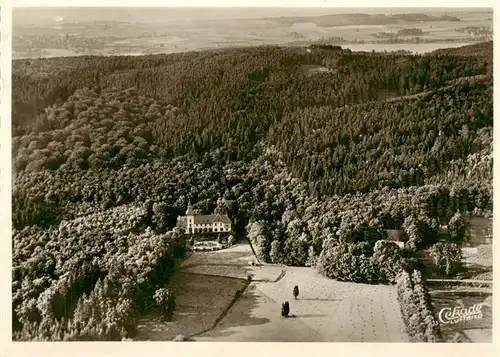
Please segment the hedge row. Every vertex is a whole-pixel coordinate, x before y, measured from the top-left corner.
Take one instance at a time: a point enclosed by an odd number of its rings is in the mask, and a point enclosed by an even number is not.
[[[438,322],[433,311],[433,307],[429,293],[423,283],[421,272],[415,269],[411,275],[404,270],[397,278],[397,293],[402,315],[406,330],[412,341],[417,342],[439,342],[442,340]]]

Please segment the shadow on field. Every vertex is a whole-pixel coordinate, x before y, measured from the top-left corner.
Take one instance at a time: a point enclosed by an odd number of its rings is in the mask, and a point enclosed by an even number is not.
[[[263,325],[271,321],[267,318],[260,318],[251,316],[254,309],[258,306],[257,296],[255,293],[255,285],[250,285],[245,292],[235,303],[227,314],[217,326],[214,330],[213,330],[203,335],[209,335],[212,337],[226,337],[235,333],[235,332],[228,330],[235,327]]]
[[[297,314],[299,315],[291,314],[293,315],[289,315],[288,318],[313,318],[326,317],[329,315],[323,314]]]

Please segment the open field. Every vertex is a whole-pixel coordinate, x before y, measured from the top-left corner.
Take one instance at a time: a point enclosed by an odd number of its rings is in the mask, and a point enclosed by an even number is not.
[[[179,334],[190,336],[210,328],[217,319],[224,311],[234,297],[236,290],[241,289],[245,286],[245,281],[239,279],[216,276],[209,276],[205,274],[196,274],[180,272],[175,275],[171,288],[176,297],[177,303],[174,320],[166,323],[156,316],[149,315],[140,321],[136,340],[171,340]]]
[[[312,342],[404,342],[408,340],[400,314],[399,305],[396,298],[396,291],[394,286],[357,284],[340,282],[328,279],[320,275],[310,268],[287,267],[285,275],[276,283],[260,282],[252,283],[245,293],[242,299],[238,300],[216,329],[196,338],[196,340],[207,341]],[[285,319],[280,316],[281,301],[289,300],[292,318]],[[292,289],[295,284],[301,289],[298,300],[293,300]]]
[[[232,247],[228,249],[211,252],[206,252],[200,253],[194,252],[187,260],[183,262],[180,268],[183,272],[187,272],[197,274],[202,274],[229,277],[243,279],[247,279],[247,274],[250,268],[249,261],[257,262],[256,261],[248,245],[244,245],[240,244]]]
[[[493,269],[492,248],[492,244],[482,244],[472,247],[466,247],[462,249],[462,253],[466,269],[467,270],[460,276],[465,279],[482,280],[493,280]]]
[[[179,334],[190,336],[202,332],[211,327],[230,305],[235,296],[236,291],[245,287],[247,274],[248,258],[252,258],[251,251],[247,245],[237,245],[229,249],[213,252],[193,253],[180,265],[179,270],[175,273],[170,286],[176,297],[177,305],[173,321],[165,323],[157,317],[152,315],[145,317],[139,324],[138,334],[135,340],[171,340]]]
[[[181,264],[180,269],[174,276],[172,287],[177,297],[177,308],[173,322],[165,323],[152,315],[141,321],[137,340],[171,340],[180,333],[197,341],[303,342],[408,342],[394,286],[359,284],[335,281],[321,276],[311,268],[299,267],[284,267],[273,265],[250,265],[256,261],[248,244],[239,244],[228,249],[213,252],[193,253]],[[440,324],[444,340],[450,342],[459,336],[463,342],[490,342],[492,337],[491,288],[468,286],[464,284],[447,284],[443,282],[429,282],[428,286],[436,314],[442,309],[458,306],[467,308],[476,304],[483,304],[481,319],[460,322],[456,324]],[[491,268],[491,258],[488,254],[488,247],[481,246],[472,248],[464,248],[468,260],[479,259],[485,269]],[[291,318],[280,317],[281,302],[290,300]],[[292,289],[296,284],[300,287],[300,294],[298,300],[293,300]],[[247,288],[246,278],[251,273],[253,280]],[[243,295],[235,301],[235,294],[241,288]]]
[[[179,272],[174,275],[172,287],[177,297],[178,305],[173,323],[165,323],[153,316],[146,317],[141,323],[137,340],[171,340],[180,333],[197,341],[309,342],[408,342],[394,286],[359,284],[335,281],[321,276],[311,268],[299,267],[283,267],[265,264],[252,266],[251,262],[256,262],[248,244],[239,244],[228,249],[213,252],[193,253],[181,265]],[[447,307],[469,307],[475,304],[483,304],[482,319],[461,322],[457,324],[441,324],[444,341],[451,341],[458,336],[465,342],[490,342],[492,333],[491,288],[478,287],[431,282],[429,288],[436,313]],[[285,319],[280,316],[281,302],[290,300],[291,318]],[[292,289],[295,284],[299,286],[300,294],[298,300],[293,300]],[[245,291],[239,299],[235,300],[235,294],[238,289]],[[247,286],[245,279],[251,273],[254,280]]]
[[[153,316],[143,319],[136,340],[170,340],[180,333],[200,341],[238,341],[371,342],[408,341],[400,314],[394,286],[358,284],[339,282],[325,278],[310,268],[284,267],[272,265],[251,266],[249,262],[254,260],[250,247],[243,243],[225,250],[214,252],[193,253],[182,265],[174,276],[172,287],[177,297],[177,308],[173,322],[164,323]],[[252,274],[254,279],[240,298],[231,306],[236,290],[246,287],[245,279],[248,274]],[[286,319],[280,316],[281,301],[290,300],[292,318]],[[299,300],[293,300],[292,289],[295,284],[300,288]],[[222,317],[214,329],[210,328]]]

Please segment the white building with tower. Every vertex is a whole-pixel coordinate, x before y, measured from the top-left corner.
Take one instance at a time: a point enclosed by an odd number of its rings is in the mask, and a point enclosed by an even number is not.
[[[186,234],[203,233],[213,232],[216,233],[227,233],[231,232],[232,222],[226,214],[221,214],[215,213],[211,215],[201,215],[196,213],[193,209],[189,203],[186,213],[186,217],[182,217],[185,222],[185,229]]]

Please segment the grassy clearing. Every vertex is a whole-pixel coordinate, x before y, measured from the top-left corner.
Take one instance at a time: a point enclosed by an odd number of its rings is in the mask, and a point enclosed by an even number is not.
[[[464,272],[460,274],[460,278],[464,279],[483,280],[493,280],[493,267],[492,244],[482,244],[475,247],[470,247],[462,249],[463,258],[465,265]]]
[[[404,342],[408,340],[401,317],[394,286],[360,284],[339,282],[325,278],[310,268],[294,268],[288,267],[285,276],[275,283],[259,282],[252,283],[242,299],[238,300],[228,314],[214,330],[195,339],[205,341],[314,342]],[[280,316],[281,301],[289,300],[292,318],[285,319]],[[292,294],[294,284],[298,285],[300,290],[299,298],[295,301]]]
[[[280,267],[272,265],[250,266],[253,257],[249,245],[242,244],[223,250],[214,252],[192,253],[181,265],[173,279],[171,287],[178,298],[174,321],[166,324],[154,316],[146,317],[141,323],[137,340],[171,340],[180,333],[186,336],[198,334],[212,327],[219,318],[223,317],[214,329],[193,338],[198,341],[307,342],[408,342],[408,337],[405,333],[394,286],[357,284],[334,281],[317,274],[313,269],[300,267]],[[457,286],[451,287],[433,283],[429,287],[436,313],[445,307],[463,306],[468,307],[491,298],[491,289]],[[460,322],[455,325],[441,325],[444,340],[451,342],[458,332],[465,341],[483,339],[491,335],[491,303],[483,306],[483,319]],[[236,291],[246,285],[245,279],[250,272],[255,279],[224,316],[225,311],[234,299]],[[293,318],[285,319],[280,316],[281,303],[286,300],[290,301],[291,314]],[[299,285],[300,293],[298,300],[294,300],[292,290],[295,285]]]
[[[343,342],[392,342],[404,342],[408,340],[401,317],[394,286],[356,284],[339,282],[325,278],[310,268],[298,267],[281,267],[272,265],[250,266],[249,262],[253,258],[249,244],[240,244],[225,250],[214,252],[192,253],[181,265],[174,275],[171,287],[177,298],[177,307],[173,322],[165,323],[153,315],[142,320],[136,340],[171,340],[179,334],[190,336],[209,330],[193,338],[198,341]],[[249,273],[253,274],[254,280],[239,299],[232,304],[236,291],[246,285],[245,279]],[[280,317],[281,303],[286,300],[290,301],[292,319]],[[294,284],[300,287],[300,297],[295,301],[292,293]],[[218,321],[214,330],[210,328]]]
[[[183,262],[181,266],[182,271],[191,273],[213,275],[246,279],[248,273],[250,269],[250,261],[256,262],[256,261],[248,245],[237,245],[228,249],[211,252],[193,252],[188,259]]]
[[[243,289],[246,285],[247,272],[251,269],[247,262],[253,257],[248,245],[237,245],[228,249],[214,252],[192,253],[182,263],[173,277],[170,287],[176,297],[177,305],[172,322],[165,322],[157,316],[149,315],[140,321],[136,340],[155,340],[160,341],[171,340],[180,334],[187,336],[195,335],[211,328],[216,321],[220,318],[231,304],[237,291]]]
[[[177,303],[173,321],[166,323],[156,316],[149,316],[141,321],[138,334],[135,340],[171,340],[180,333],[187,336],[199,333],[210,328],[224,311],[233,299],[237,290],[242,288],[246,285],[244,280],[225,277],[211,276],[181,272],[176,274],[172,282],[171,287],[176,297]]]

